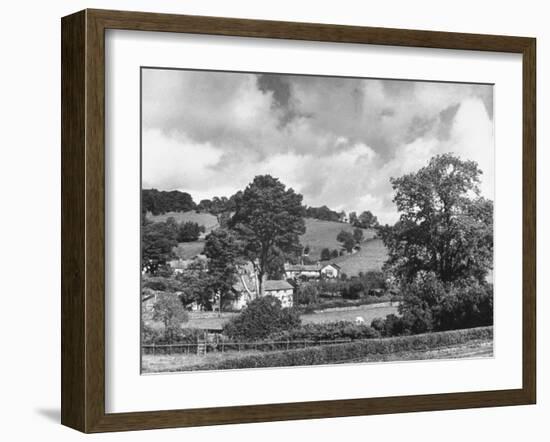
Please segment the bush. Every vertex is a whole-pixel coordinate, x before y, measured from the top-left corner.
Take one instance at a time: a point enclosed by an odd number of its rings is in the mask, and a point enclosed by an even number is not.
[[[295,293],[295,304],[300,305],[305,305],[316,304],[319,300],[318,291],[314,283],[304,283],[299,285]]]
[[[384,318],[379,317],[374,319],[371,322],[371,327],[382,335],[384,334],[385,320]]]
[[[301,322],[299,314],[295,309],[285,308],[281,308],[281,302],[276,298],[272,296],[265,296],[252,301],[248,305],[240,314],[225,325],[223,331],[225,335],[233,339],[252,340],[265,339],[268,335],[300,326]]]
[[[434,314],[437,330],[446,330],[484,326],[493,324],[493,288],[492,284],[482,285],[478,283],[469,286],[461,287],[454,287],[441,303],[438,308],[434,309]]]
[[[384,323],[382,335],[386,337],[400,336],[405,334],[405,328],[403,320],[399,317],[393,314],[391,314],[386,317]]]
[[[364,294],[364,290],[363,285],[359,280],[355,279],[350,281],[347,285],[342,291],[342,297],[345,299],[358,299]]]
[[[205,227],[200,225],[195,222],[183,222],[178,226],[177,237],[178,242],[188,242],[197,241],[201,233],[205,231]]]
[[[480,339],[493,339],[493,327],[484,327],[462,330],[458,330],[392,338],[388,339],[372,339],[341,344],[327,345],[294,350],[269,352],[232,359],[228,359],[215,363],[199,365],[189,368],[193,370],[211,370],[289,366],[316,365],[347,361],[370,356],[387,355],[404,352],[433,350],[451,345],[457,345]]]
[[[327,261],[331,259],[331,253],[329,249],[327,248],[323,248],[321,252],[320,259],[322,261]]]
[[[299,340],[322,341],[328,341],[348,339],[354,340],[357,339],[367,339],[381,337],[379,333],[371,327],[363,324],[357,324],[347,321],[338,321],[330,323],[307,324],[300,327],[285,331],[272,334],[268,338],[274,341]]]
[[[162,322],[164,326],[164,333],[166,341],[173,341],[177,336],[183,322],[188,321],[188,313],[184,308],[180,296],[170,293],[163,292],[157,295],[157,299],[153,306],[152,318],[153,320]]]
[[[422,333],[434,330],[438,331],[492,325],[493,321],[493,288],[491,284],[482,284],[472,278],[445,284],[438,279],[432,272],[418,275],[414,282],[402,285],[403,300],[400,305],[399,310],[401,314],[401,323],[398,328],[402,328],[402,334],[413,334]]]

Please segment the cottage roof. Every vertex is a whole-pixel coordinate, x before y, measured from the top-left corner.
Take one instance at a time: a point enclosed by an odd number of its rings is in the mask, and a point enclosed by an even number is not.
[[[319,271],[321,267],[320,266],[319,264],[307,265],[299,265],[285,264],[285,266],[284,267],[286,271],[296,271],[300,272],[307,271]]]
[[[269,291],[288,290],[292,290],[293,288],[294,287],[285,280],[266,280],[264,284],[264,291]]]
[[[324,268],[331,266],[329,267],[333,267],[337,269],[341,269],[342,268],[338,265],[334,263],[329,263],[325,265],[321,268],[324,269],[326,269]]]

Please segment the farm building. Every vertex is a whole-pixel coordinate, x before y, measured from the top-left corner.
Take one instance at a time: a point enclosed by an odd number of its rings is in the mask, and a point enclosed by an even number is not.
[[[293,265],[288,263],[284,265],[286,279],[299,279],[303,278],[312,279],[320,279],[321,277],[332,278],[339,278],[341,271],[341,267],[333,263],[322,265],[318,263],[313,265]]]
[[[337,278],[340,276],[341,268],[336,264],[332,263],[324,265],[320,270],[320,273],[323,277],[331,279],[333,278]]]
[[[236,310],[240,310],[246,306],[249,302],[257,297],[258,289],[258,283],[255,272],[249,267],[241,267],[237,278],[237,282],[232,287],[233,291],[236,296],[232,304],[232,309]],[[293,303],[293,286],[283,280],[264,280],[263,285],[264,296],[270,295],[275,297],[281,301],[282,307],[292,307]]]
[[[266,280],[264,283],[264,295],[266,296],[270,295],[280,300],[282,307],[293,307],[293,287],[287,281],[283,280]]]
[[[320,278],[320,272],[321,268],[320,264],[308,265],[296,265],[285,263],[284,267],[286,279],[296,279],[302,277],[314,279]]]
[[[201,266],[205,268],[207,264],[207,258],[203,255],[198,255],[191,259],[175,259],[168,262],[168,264],[175,274],[180,274],[191,267]]]

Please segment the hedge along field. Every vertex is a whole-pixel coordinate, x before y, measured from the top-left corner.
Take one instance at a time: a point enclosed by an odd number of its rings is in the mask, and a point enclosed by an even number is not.
[[[359,359],[371,355],[388,355],[403,352],[419,352],[439,349],[450,346],[464,344],[476,340],[493,340],[493,326],[476,328],[388,338],[370,339],[341,344],[330,345],[285,351],[276,351],[225,360],[215,363],[198,365],[184,368],[187,370],[213,370],[297,366],[330,364]],[[179,372],[182,368],[170,370]]]

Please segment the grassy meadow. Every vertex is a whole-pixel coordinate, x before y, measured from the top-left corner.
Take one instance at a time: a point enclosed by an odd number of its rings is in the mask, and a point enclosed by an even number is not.
[[[387,259],[387,250],[381,239],[376,238],[363,242],[361,245],[361,250],[355,253],[338,257],[332,261],[340,266],[342,271],[349,276],[357,276],[359,272],[376,271],[381,270],[384,263]]]
[[[342,230],[353,232],[354,227],[347,223],[343,223],[330,221],[326,221],[310,218],[305,218],[306,228],[306,232],[300,237],[300,241],[303,246],[310,246],[309,258],[313,260],[319,260],[323,248],[335,249],[340,250],[341,245],[336,239],[338,233]],[[374,230],[368,229],[363,229],[364,239],[374,238],[375,234]]]

